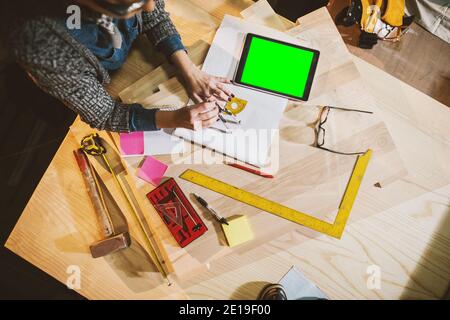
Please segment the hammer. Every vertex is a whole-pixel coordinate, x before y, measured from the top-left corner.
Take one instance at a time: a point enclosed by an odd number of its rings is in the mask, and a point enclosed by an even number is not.
[[[79,149],[73,152],[81,172],[89,195],[95,210],[99,224],[102,226],[102,232],[105,237],[105,239],[96,242],[89,247],[93,258],[101,257],[131,246],[131,240],[128,230],[121,233],[116,233],[112,220],[104,200],[97,178],[90,162],[82,149]]]

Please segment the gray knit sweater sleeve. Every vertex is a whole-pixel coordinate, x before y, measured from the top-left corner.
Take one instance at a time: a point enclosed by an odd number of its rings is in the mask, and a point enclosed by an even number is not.
[[[159,43],[167,37],[174,35],[178,35],[176,28],[172,22],[170,18],[169,13],[165,11],[165,4],[164,0],[155,0],[155,9],[151,12],[142,12],[143,26],[143,31],[147,36],[154,46],[158,46]]]
[[[109,82],[109,75],[92,53],[70,36],[61,24],[47,17],[42,17],[27,21],[11,33],[11,48],[16,60],[25,70],[42,90],[62,101],[65,105],[80,115],[81,119],[92,127],[101,130],[124,132],[130,132],[130,106],[114,100],[105,89],[104,85]],[[142,14],[143,30],[154,45],[158,45],[165,38],[178,33],[170,20],[168,13],[164,9],[164,0],[156,0],[156,7],[154,11]]]
[[[99,79],[99,70],[89,61],[88,56],[81,52],[58,33],[52,30],[53,26],[48,24],[47,19],[37,19],[28,22],[20,29],[20,33],[16,33],[13,42],[13,53],[17,61],[27,72],[42,90],[58,99],[75,112],[80,115],[81,119],[92,127],[100,130],[121,131],[129,131],[129,110],[127,106],[113,99],[106,91]]]

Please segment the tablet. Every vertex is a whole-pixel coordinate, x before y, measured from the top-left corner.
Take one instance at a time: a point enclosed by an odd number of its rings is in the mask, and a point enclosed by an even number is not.
[[[312,49],[276,40],[250,33],[247,33],[238,67],[235,74],[234,81],[236,84],[285,97],[290,99],[306,101],[309,96],[319,57],[319,51]]]

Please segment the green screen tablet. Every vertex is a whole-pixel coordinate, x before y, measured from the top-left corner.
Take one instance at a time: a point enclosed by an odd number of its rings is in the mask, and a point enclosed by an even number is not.
[[[319,56],[319,51],[272,39],[250,33],[247,34],[238,68],[235,75],[234,82],[241,85],[272,93],[293,99],[306,101],[309,96]]]

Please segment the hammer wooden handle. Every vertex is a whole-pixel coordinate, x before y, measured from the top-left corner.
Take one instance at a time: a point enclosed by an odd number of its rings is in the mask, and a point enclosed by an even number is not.
[[[102,232],[105,237],[113,236],[114,230],[112,222],[106,207],[100,190],[93,170],[86,155],[83,151],[79,149],[74,151],[74,155],[83,177],[86,187],[88,193],[95,210],[98,221],[102,228]]]

